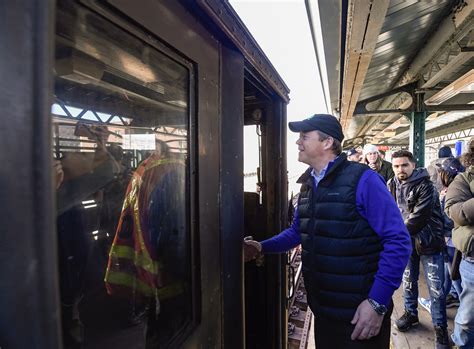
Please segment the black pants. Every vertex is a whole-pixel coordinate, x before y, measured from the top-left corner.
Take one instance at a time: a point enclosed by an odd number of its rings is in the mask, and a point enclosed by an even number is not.
[[[389,311],[385,314],[381,329],[378,335],[367,340],[351,340],[351,335],[355,327],[349,322],[342,322],[320,317],[315,319],[315,323],[314,325],[316,349],[389,349],[390,345],[390,337],[391,323],[390,318],[393,307],[390,307]]]

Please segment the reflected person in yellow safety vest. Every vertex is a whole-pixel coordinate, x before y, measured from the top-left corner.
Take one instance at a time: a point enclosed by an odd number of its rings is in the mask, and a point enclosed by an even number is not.
[[[106,289],[109,295],[125,297],[133,307],[132,312],[147,313],[150,305],[155,306],[155,317],[160,311],[160,302],[177,296],[183,293],[183,285],[185,270],[185,256],[186,210],[185,163],[175,154],[171,153],[166,143],[156,140],[156,150],[138,166],[128,186],[114,240],[111,247],[105,278]]]

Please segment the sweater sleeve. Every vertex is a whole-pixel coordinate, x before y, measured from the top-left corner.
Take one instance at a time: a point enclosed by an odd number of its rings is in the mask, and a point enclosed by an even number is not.
[[[377,233],[380,238],[383,248],[381,252],[377,271],[373,285],[369,293],[369,297],[382,304],[388,306],[394,292],[400,285],[405,268],[412,250],[411,240],[399,210],[393,198],[389,192],[382,177],[373,171],[366,171],[362,176],[358,184],[356,195],[356,203],[358,212],[366,219],[373,230]]]

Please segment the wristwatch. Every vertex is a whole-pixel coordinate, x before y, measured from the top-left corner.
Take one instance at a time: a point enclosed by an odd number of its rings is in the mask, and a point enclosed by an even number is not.
[[[386,314],[388,310],[386,306],[378,303],[378,302],[372,299],[368,298],[368,301],[369,303],[373,308],[376,313],[383,316],[384,315]]]

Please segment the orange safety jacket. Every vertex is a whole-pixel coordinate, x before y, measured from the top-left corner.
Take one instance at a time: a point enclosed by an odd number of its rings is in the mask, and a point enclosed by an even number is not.
[[[137,299],[155,298],[161,300],[172,297],[182,292],[182,285],[176,282],[166,284],[163,280],[163,268],[157,255],[157,246],[153,243],[148,225],[148,209],[152,193],[164,176],[171,172],[183,171],[183,162],[176,159],[157,158],[152,156],[144,161],[135,171],[126,191],[123,207],[109,255],[109,259],[104,281],[107,291],[110,295],[123,296],[128,298]]]

